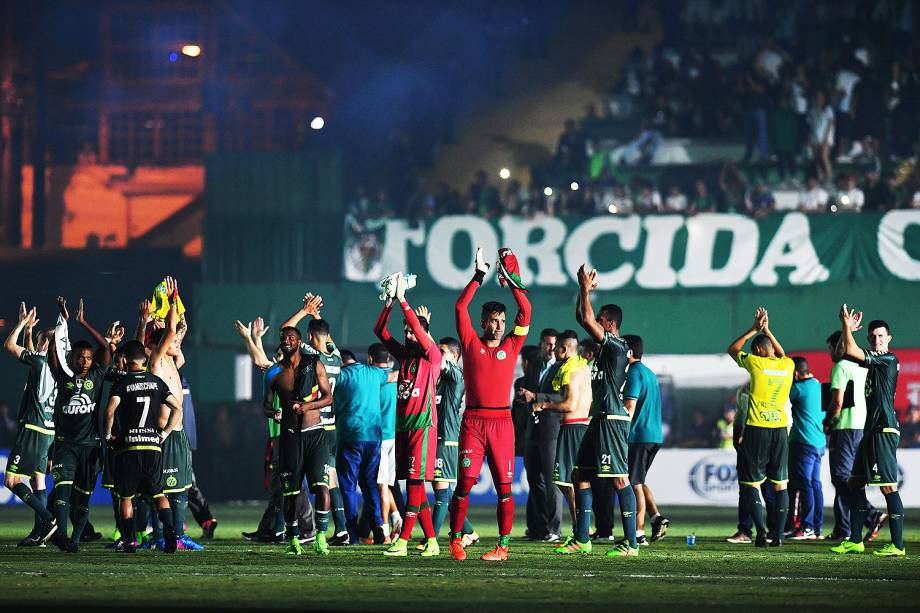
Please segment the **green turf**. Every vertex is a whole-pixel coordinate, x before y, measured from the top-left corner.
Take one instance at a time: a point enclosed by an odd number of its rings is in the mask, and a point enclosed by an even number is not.
[[[461,563],[450,560],[445,545],[439,559],[391,559],[381,556],[382,546],[357,546],[335,549],[329,557],[286,558],[278,546],[249,544],[238,538],[241,530],[253,530],[261,511],[260,507],[220,505],[215,510],[220,522],[216,540],[203,552],[112,554],[97,543],[84,545],[79,554],[67,555],[51,547],[41,550],[16,548],[14,543],[32,527],[25,508],[0,509],[0,611],[30,599],[45,605],[63,606],[97,604],[109,606],[162,603],[217,607],[359,610],[458,610],[475,611],[540,607],[539,612],[554,610],[681,607],[739,609],[789,606],[805,608],[916,608],[920,585],[920,530],[908,529],[908,558],[879,560],[870,555],[838,557],[828,553],[830,545],[821,541],[787,545],[780,550],[728,544],[721,539],[734,531],[733,511],[725,509],[670,509],[672,529],[665,540],[641,550],[640,558],[608,559],[603,554],[608,545],[597,546],[593,555],[574,559],[551,555],[549,545],[514,540],[511,559],[504,563],[485,563],[476,558],[494,543],[494,513],[489,509],[476,509],[472,516],[486,538],[469,550],[470,559]],[[111,532],[110,509],[94,507],[93,518],[104,533]],[[687,547],[684,536],[692,530],[698,535],[696,547]],[[888,541],[886,529],[870,550]],[[516,534],[523,532],[523,519],[518,517]]]

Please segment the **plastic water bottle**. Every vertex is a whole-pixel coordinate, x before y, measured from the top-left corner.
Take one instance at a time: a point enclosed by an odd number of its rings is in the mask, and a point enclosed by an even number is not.
[[[696,538],[695,533],[696,532],[692,532],[692,533],[686,536],[687,547],[691,547],[695,545]]]

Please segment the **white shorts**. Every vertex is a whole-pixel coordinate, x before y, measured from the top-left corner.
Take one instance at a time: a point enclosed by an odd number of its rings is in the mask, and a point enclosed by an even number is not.
[[[381,441],[381,451],[379,468],[376,482],[380,485],[386,485],[390,486],[394,485],[395,481],[396,468],[395,463],[395,438]]]

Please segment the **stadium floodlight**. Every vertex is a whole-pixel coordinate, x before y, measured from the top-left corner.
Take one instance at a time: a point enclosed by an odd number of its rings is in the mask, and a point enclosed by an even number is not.
[[[832,213],[836,213],[838,210],[838,208],[836,204],[831,204],[830,209],[830,210]]]
[[[499,175],[501,179],[506,180],[510,178],[510,174],[511,174],[509,169],[504,167],[499,170]]]
[[[543,191],[544,195],[548,197],[552,196],[553,195],[553,191],[551,187],[546,187]]]
[[[576,181],[572,181],[574,182],[571,182],[570,187],[572,191],[576,191],[579,189],[579,185]]]
[[[841,195],[839,199],[841,204],[845,206],[849,204],[850,199],[849,199],[848,195],[844,194],[842,195]]]
[[[310,127],[314,130],[320,130],[324,127],[325,123],[324,118],[320,116],[317,116],[312,119],[310,123]]]
[[[182,54],[188,57],[196,57],[200,56],[201,52],[201,46],[194,44],[185,44],[181,49]]]
[[[616,214],[617,212],[617,208],[615,204],[610,204],[608,207],[608,212],[611,214]]]

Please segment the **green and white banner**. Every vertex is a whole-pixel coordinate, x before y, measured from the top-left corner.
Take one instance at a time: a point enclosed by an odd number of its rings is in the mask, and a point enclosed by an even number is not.
[[[344,273],[347,281],[376,282],[392,272],[401,271],[417,274],[421,286],[460,289],[471,279],[473,249],[478,246],[493,257],[499,247],[510,247],[517,255],[524,281],[531,287],[575,287],[575,272],[582,263],[598,270],[599,289],[627,288],[664,291],[698,288],[793,287],[865,279],[885,279],[920,282],[920,210],[899,210],[882,213],[808,215],[797,212],[777,214],[758,220],[735,214],[666,215],[578,218],[537,217],[533,219],[507,216],[492,221],[474,216],[449,216],[411,223],[406,220],[369,220],[349,224],[346,229]]]

